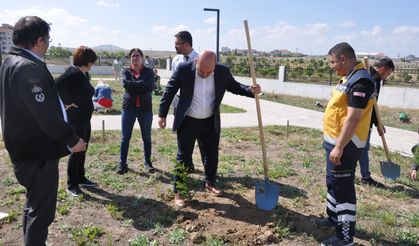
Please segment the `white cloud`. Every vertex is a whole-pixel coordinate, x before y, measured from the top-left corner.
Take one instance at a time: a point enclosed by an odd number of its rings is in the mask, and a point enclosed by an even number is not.
[[[330,25],[323,23],[312,23],[300,26],[281,21],[272,26],[265,26],[252,28],[250,31],[251,34],[252,48],[265,51],[270,51],[276,49],[287,49],[291,51],[296,51],[297,48],[301,52],[311,53],[317,46],[323,46],[327,39],[328,34],[330,31]],[[247,47],[245,34],[243,29],[234,29],[229,31],[228,35],[223,40],[221,46],[226,45],[232,48],[245,48]]]
[[[217,18],[215,17],[211,17],[206,19],[205,18],[204,23],[209,24],[216,24],[217,22]]]
[[[356,24],[354,22],[350,21],[345,21],[337,24],[339,25],[337,26],[349,28],[351,27],[354,27]]]
[[[332,38],[335,42],[335,43],[344,41],[349,43],[352,45],[356,52],[381,52],[392,57],[396,57],[399,53],[402,57],[411,54],[417,54],[417,45],[419,42],[419,27],[409,26],[401,26],[396,28],[391,32],[386,32],[381,26],[377,25],[370,30],[366,30],[358,32],[354,32],[336,35]]]
[[[54,8],[47,9],[35,8],[27,8],[29,9],[11,10],[7,10],[0,11],[0,23],[4,23],[15,24],[18,19],[24,16],[30,15],[34,15],[38,16],[51,24],[51,31],[50,35],[53,40],[52,45],[56,45],[60,44],[65,47],[77,47],[81,45],[95,46],[106,43],[113,43],[117,44],[120,40],[120,31],[111,29],[107,27],[96,25],[81,17],[73,14],[64,9]]]
[[[383,35],[383,28],[381,26],[377,25],[376,27],[375,25],[371,31],[363,31],[361,32],[363,35],[377,37]]]
[[[95,5],[100,6],[106,7],[115,8],[120,6],[118,2],[114,2],[106,1],[98,0],[100,1],[96,1]]]
[[[419,32],[419,26],[401,26],[399,27],[398,27],[393,30],[393,34],[418,34]]]

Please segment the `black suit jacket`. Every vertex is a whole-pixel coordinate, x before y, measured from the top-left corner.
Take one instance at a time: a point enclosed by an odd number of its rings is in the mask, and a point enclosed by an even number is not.
[[[55,81],[57,85],[58,92],[62,100],[65,105],[69,105],[73,103],[77,105],[77,108],[71,107],[66,111],[70,125],[77,126],[81,124],[84,124],[90,121],[93,111],[93,105],[92,98],[94,93],[94,89],[90,83],[90,76],[88,72],[84,73],[78,68],[74,66],[70,66],[62,75],[58,77]]]
[[[178,90],[180,90],[180,95],[172,130],[175,131],[180,127],[191,104],[193,96],[196,71],[196,65],[194,61],[181,63],[170,79],[166,87],[160,103],[159,113],[159,117],[165,118],[167,115],[172,101]],[[234,79],[228,67],[220,64],[216,64],[214,71],[215,100],[213,112],[214,118],[214,125],[216,132],[220,133],[220,112],[219,108],[225,92],[226,90],[235,94],[253,97],[250,86],[245,85],[238,82]]]

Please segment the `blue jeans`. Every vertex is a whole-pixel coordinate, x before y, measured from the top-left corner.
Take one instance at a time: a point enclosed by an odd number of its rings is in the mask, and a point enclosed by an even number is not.
[[[369,157],[368,153],[370,148],[370,141],[371,133],[371,129],[370,129],[366,143],[366,145],[363,151],[359,160],[360,168],[362,179],[366,179],[370,178],[371,174],[369,168]]]
[[[143,141],[144,155],[144,161],[150,163],[151,153],[151,129],[153,117],[152,111],[142,112],[135,109],[130,110],[122,110],[122,132],[120,154],[120,166],[127,166],[127,158],[130,140],[131,138],[133,128],[136,118],[141,128],[141,133]]]

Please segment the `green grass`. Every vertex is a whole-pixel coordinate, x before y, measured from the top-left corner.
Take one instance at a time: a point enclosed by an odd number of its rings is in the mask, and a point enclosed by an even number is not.
[[[187,232],[183,229],[181,228],[177,228],[175,229],[169,233],[168,238],[169,242],[172,244],[180,245],[183,243],[187,236]]]
[[[123,218],[121,210],[120,212],[118,206],[114,204],[106,204],[106,206],[105,206],[108,212],[110,213],[111,217],[117,220],[122,220]]]
[[[2,184],[6,186],[11,186],[15,184],[16,184],[16,183],[15,179],[14,179],[10,177],[6,177],[6,179],[5,177],[3,181],[2,179]]]
[[[78,245],[90,245],[96,242],[99,237],[104,234],[103,228],[91,225],[87,225],[89,226],[79,227],[75,228],[71,230],[71,233],[73,241]]]
[[[61,204],[57,205],[57,212],[61,215],[68,215],[70,212],[70,208],[68,204]]]
[[[142,234],[129,241],[129,246],[146,246],[155,245],[155,242],[150,240],[146,235]]]
[[[379,213],[379,218],[383,224],[390,225],[390,226],[394,226],[398,225],[397,220],[397,214],[396,216],[395,212],[389,210],[385,210]]]
[[[384,126],[388,126],[408,130],[417,132],[419,125],[419,110],[415,109],[410,109],[392,108],[384,106],[379,106],[380,116]],[[327,104],[328,100],[312,98],[270,93],[265,93],[260,97],[263,99],[280,103],[303,108],[324,112],[325,108]],[[399,117],[399,112],[405,112],[410,118],[410,123],[404,123],[400,122]],[[315,105],[317,101],[321,103],[324,107],[319,107]]]
[[[413,227],[419,228],[419,214],[416,212],[411,212],[410,214],[406,215],[406,218],[410,226]]]
[[[403,230],[397,233],[397,239],[399,244],[400,242],[400,245],[417,245],[417,243],[419,239],[419,234],[413,232],[408,230]]]
[[[221,239],[219,239],[213,236],[210,236],[209,238],[208,236],[205,242],[205,245],[210,246],[229,246],[229,244],[225,242]]]

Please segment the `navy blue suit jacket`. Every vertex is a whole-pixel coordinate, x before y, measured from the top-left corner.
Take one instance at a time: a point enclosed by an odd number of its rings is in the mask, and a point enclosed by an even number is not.
[[[180,95],[172,130],[175,131],[180,127],[189,107],[190,107],[193,96],[196,71],[196,65],[194,61],[187,62],[181,63],[178,68],[173,74],[168,83],[163,94],[160,104],[159,113],[159,117],[165,118],[167,115],[172,101],[178,90],[180,90]],[[228,67],[220,64],[216,64],[214,71],[215,99],[214,107],[213,111],[214,115],[214,126],[217,133],[220,133],[220,112],[219,108],[225,92],[226,90],[232,93],[250,97],[254,97],[251,91],[251,87],[237,82],[233,77]]]

